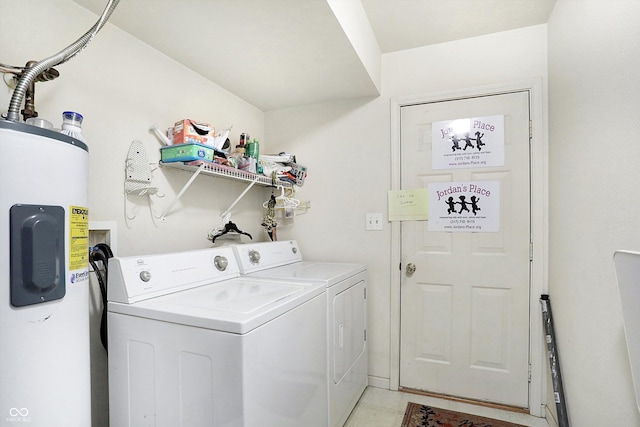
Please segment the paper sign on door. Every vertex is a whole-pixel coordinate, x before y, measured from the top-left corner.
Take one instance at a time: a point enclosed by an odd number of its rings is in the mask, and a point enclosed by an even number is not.
[[[500,228],[500,181],[471,181],[469,182],[449,182],[429,183],[428,188],[429,210],[428,231],[469,232],[498,232]]]
[[[432,127],[432,169],[478,168],[500,166],[504,166],[504,115],[480,117],[433,122]]]

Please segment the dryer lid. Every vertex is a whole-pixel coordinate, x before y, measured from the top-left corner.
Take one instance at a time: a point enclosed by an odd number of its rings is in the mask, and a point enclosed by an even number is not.
[[[252,273],[249,277],[256,277],[276,279],[298,280],[314,282],[323,282],[325,286],[330,287],[346,279],[366,270],[366,266],[361,264],[320,262],[303,261],[296,263],[263,270]]]

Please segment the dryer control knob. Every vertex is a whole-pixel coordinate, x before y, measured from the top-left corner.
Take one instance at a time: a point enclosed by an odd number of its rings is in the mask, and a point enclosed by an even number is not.
[[[149,271],[145,270],[142,270],[139,275],[140,279],[144,282],[148,282],[151,278],[151,274]]]
[[[259,252],[255,250],[250,250],[248,256],[249,254],[249,259],[252,264],[258,264],[260,260],[260,254]]]
[[[214,259],[214,265],[218,271],[225,271],[228,265],[228,260],[226,257],[220,256],[216,256]]]

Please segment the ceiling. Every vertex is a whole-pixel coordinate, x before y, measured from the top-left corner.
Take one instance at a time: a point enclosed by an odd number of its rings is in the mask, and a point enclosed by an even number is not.
[[[381,50],[385,53],[456,40],[546,23],[557,0],[361,0]]]
[[[556,0],[121,0],[109,22],[264,111],[359,97],[374,97],[380,94],[380,54],[546,23]],[[72,0],[99,15],[106,5],[106,0]]]

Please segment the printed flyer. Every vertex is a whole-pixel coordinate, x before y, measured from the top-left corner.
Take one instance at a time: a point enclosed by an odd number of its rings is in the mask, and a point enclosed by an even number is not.
[[[429,210],[428,231],[467,232],[500,232],[500,181],[470,181],[468,182],[447,182],[429,183],[428,188]]]
[[[504,115],[460,119],[437,122],[432,123],[432,169],[441,169],[474,168],[504,166]]]

